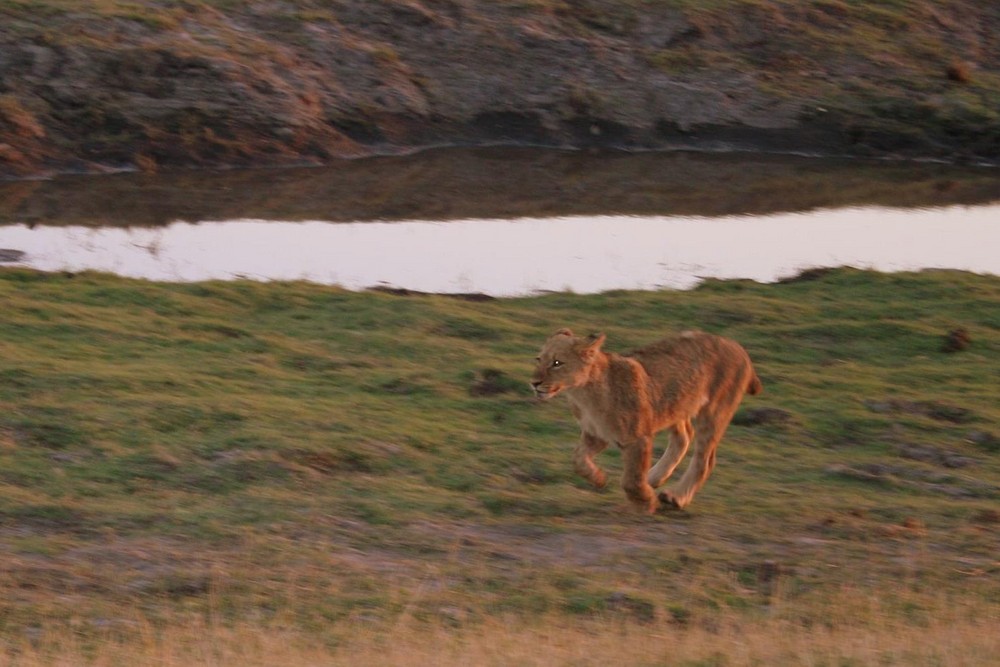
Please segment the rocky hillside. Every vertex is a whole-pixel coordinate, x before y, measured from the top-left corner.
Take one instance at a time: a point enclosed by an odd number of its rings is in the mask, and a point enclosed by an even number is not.
[[[30,176],[56,171],[189,166],[304,164],[446,144],[528,144],[574,146],[735,148],[839,154],[921,156],[965,160],[1000,160],[1000,3],[977,0],[894,1],[822,0],[267,0],[240,2],[230,0],[0,0],[0,177]]]

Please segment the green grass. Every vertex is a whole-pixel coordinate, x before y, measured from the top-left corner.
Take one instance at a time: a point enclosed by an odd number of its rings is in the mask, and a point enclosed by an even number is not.
[[[223,623],[279,623],[337,633],[338,622],[406,617],[465,625],[500,615],[626,618],[703,628],[720,610],[750,622],[762,615],[844,629],[871,622],[860,607],[863,590],[880,597],[880,618],[914,628],[942,613],[998,608],[996,513],[1000,476],[996,447],[1000,409],[1000,279],[955,272],[884,275],[845,268],[788,284],[709,281],[697,290],[544,296],[474,303],[446,297],[358,293],[301,283],[157,284],[86,273],[71,276],[4,268],[0,275],[0,553],[6,564],[0,607],[0,635],[16,637],[27,628],[70,622],[85,635],[137,607],[154,620],[210,611]],[[731,427],[720,449],[718,468],[689,511],[646,518],[631,515],[616,482],[597,494],[572,475],[569,458],[577,430],[564,402],[536,404],[525,387],[532,360],[544,337],[560,326],[607,332],[609,349],[623,350],[695,326],[736,338],[749,350],[766,389],[742,408],[776,407],[789,413],[787,421]],[[973,342],[965,352],[942,353],[944,335],[963,326]],[[600,459],[613,474],[621,469],[616,451]],[[943,464],[949,456],[966,460],[959,468]]]

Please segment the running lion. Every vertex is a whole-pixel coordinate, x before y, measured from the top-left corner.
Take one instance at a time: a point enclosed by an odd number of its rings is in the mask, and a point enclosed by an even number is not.
[[[564,392],[581,427],[581,439],[573,454],[574,470],[600,489],[606,484],[606,474],[592,459],[614,442],[623,452],[623,488],[630,501],[643,512],[654,513],[661,503],[680,509],[686,507],[708,478],[714,466],[717,447],[744,394],[757,395],[763,388],[746,351],[735,341],[700,331],[686,331],[626,354],[602,352],[605,334],[577,337],[568,329],[560,329],[546,341],[537,358],[531,384],[537,397],[548,400]],[[693,442],[693,459],[674,488],[653,492],[670,477]],[[668,446],[656,464],[651,467],[654,434],[667,429]]]

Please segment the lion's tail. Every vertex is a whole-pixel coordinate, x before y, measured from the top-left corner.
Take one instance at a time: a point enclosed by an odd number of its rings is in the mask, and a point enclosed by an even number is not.
[[[759,378],[754,371],[752,377],[749,382],[745,393],[752,395],[757,395],[763,391],[763,386]]]

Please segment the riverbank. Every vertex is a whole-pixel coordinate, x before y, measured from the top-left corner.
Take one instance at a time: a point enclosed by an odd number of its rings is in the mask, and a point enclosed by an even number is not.
[[[840,1],[725,0],[706,6],[681,0],[531,0],[503,3],[481,0],[347,0],[320,7],[307,0],[245,3],[141,0],[69,5],[58,0],[0,2],[0,177],[28,177],[67,171],[321,164],[346,157],[403,152],[440,145],[537,145],[582,148],[745,150],[996,162],[1000,151],[1000,5],[965,0],[884,5]]]
[[[994,168],[854,159],[839,160],[781,156],[658,152],[575,151],[525,148],[433,149],[413,155],[342,160],[326,167],[274,169],[183,170],[90,177],[69,175],[54,179],[0,182],[0,224],[80,225],[90,227],[158,227],[172,222],[250,219],[285,221],[327,220],[332,222],[485,219],[611,215],[711,216],[750,215],[870,206],[920,208],[982,205],[1000,201],[1000,181]]]
[[[1000,469],[1000,367],[1000,278],[944,271],[886,275],[847,269],[810,273],[780,284],[709,281],[697,289],[472,301],[436,296],[347,291],[303,283],[220,282],[168,285],[87,273],[73,275],[0,268],[0,559],[0,655],[29,664],[112,662],[167,664],[356,663],[387,655],[420,663],[445,648],[447,665],[501,660],[533,642],[524,664],[586,664],[593,655],[654,663],[658,654],[726,665],[828,663],[989,665],[996,655],[998,580]],[[579,432],[564,402],[536,403],[524,383],[543,337],[559,326],[607,332],[609,350],[625,350],[680,329],[696,327],[734,337],[749,350],[766,390],[746,401],[720,447],[718,467],[690,510],[642,518],[628,514],[620,490],[597,494],[573,476],[568,453]],[[620,473],[620,458],[612,450],[601,456],[613,479]]]

